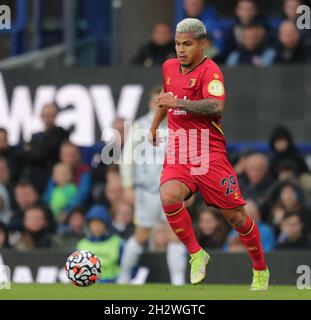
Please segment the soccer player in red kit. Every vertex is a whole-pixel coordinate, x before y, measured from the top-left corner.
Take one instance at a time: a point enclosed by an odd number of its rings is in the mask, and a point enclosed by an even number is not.
[[[253,263],[253,279],[250,290],[267,290],[269,285],[269,272],[266,265],[258,229],[256,224],[247,214],[244,207],[246,203],[240,192],[238,181],[235,173],[227,158],[224,134],[221,125],[221,118],[224,108],[225,97],[224,78],[218,66],[211,60],[204,56],[204,51],[206,47],[206,30],[203,23],[197,19],[185,19],[177,25],[175,38],[177,58],[168,60],[163,65],[163,90],[158,101],[159,107],[154,117],[149,136],[151,143],[157,147],[159,141],[157,129],[164,118],[168,116],[169,139],[160,182],[160,190],[162,205],[168,221],[175,234],[186,247],[191,257],[190,262],[191,266],[190,279],[192,284],[200,283],[206,277],[206,268],[210,261],[210,257],[199,245],[193,230],[191,218],[182,201],[188,199],[196,190],[200,192],[206,204],[219,208],[230,225],[237,231],[242,242],[245,246]]]

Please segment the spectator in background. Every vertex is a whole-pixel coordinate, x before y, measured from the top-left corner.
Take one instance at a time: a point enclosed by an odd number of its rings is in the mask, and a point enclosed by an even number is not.
[[[107,203],[110,208],[112,208],[118,204],[123,198],[123,190],[121,182],[121,178],[119,172],[119,171],[116,167],[112,167],[107,173],[107,182],[105,188],[105,196]]]
[[[9,234],[8,230],[7,225],[2,222],[0,222],[0,250],[6,249],[10,249],[9,240]]]
[[[277,53],[274,60],[274,63],[279,64],[304,63],[308,62],[309,55],[306,49],[301,42],[301,36],[297,28],[296,23],[289,20],[285,20],[287,21],[282,22],[279,27]]]
[[[245,247],[241,241],[239,237],[240,236],[235,236],[228,240],[228,247],[227,252],[232,253],[247,253],[247,251]]]
[[[269,225],[263,222],[262,221],[261,212],[260,212],[258,207],[255,202],[251,200],[247,200],[247,203],[245,207],[249,215],[257,225],[259,230],[262,245],[264,252],[269,252],[274,250],[276,243],[274,232],[273,228]],[[233,230],[229,233],[224,248],[225,251],[228,251],[229,246],[231,240],[234,238],[238,237],[237,231]]]
[[[0,184],[7,185],[11,184],[10,183],[10,170],[6,158],[0,156]]]
[[[310,218],[310,213],[305,206],[305,202],[303,192],[297,183],[290,181],[285,181],[276,187],[273,193],[272,199],[274,199],[269,220],[275,227],[278,233],[280,226],[280,224],[287,212],[292,212],[297,213],[307,221],[309,222]]]
[[[119,141],[121,148],[123,148],[125,137],[125,130],[124,121],[126,121],[126,119],[119,117],[115,117],[117,118],[113,121],[112,126],[113,129],[117,130],[120,136],[121,140]]]
[[[171,233],[169,225],[165,222],[158,222],[156,226],[153,228],[151,236],[150,249],[151,252],[165,253],[167,251],[167,247],[170,241],[170,235]]]
[[[265,28],[261,25],[257,24],[253,24],[243,28],[241,36],[241,44],[239,48],[231,53],[227,58],[226,63],[229,67],[233,67],[239,65],[267,66],[270,66],[273,62],[276,53],[274,49],[268,47],[265,40],[266,36]]]
[[[213,19],[217,18],[217,13],[216,9],[212,6],[208,6],[204,0],[183,0],[183,8],[184,12],[183,13],[184,15],[182,19],[187,18],[196,18],[202,21]]]
[[[74,208],[69,214],[65,222],[58,230],[58,234],[53,237],[52,244],[53,249],[60,250],[68,250],[73,252],[76,248],[78,243],[81,239],[85,237],[85,229],[86,225],[85,220],[85,211],[81,208]]]
[[[133,206],[131,205],[127,202],[123,200],[121,201],[116,203],[112,209],[111,211],[112,213],[113,221],[112,223],[118,235],[125,240],[127,240],[133,235],[135,226],[134,227],[133,220]]]
[[[203,207],[199,212],[198,221],[197,232],[197,238],[199,243],[201,247],[205,249],[209,249],[220,248],[223,244],[226,238],[229,228],[224,219],[222,213],[218,209],[211,207]]]
[[[301,0],[284,0],[283,5],[283,14],[282,19],[285,20],[290,20],[295,23],[299,15],[297,12],[298,5],[299,6],[303,4]]]
[[[8,160],[10,160],[13,151],[11,147],[9,146],[8,141],[8,137],[7,130],[3,128],[0,128],[0,156],[5,158]]]
[[[62,143],[63,142],[68,139],[68,132],[62,128],[57,126],[55,121],[58,114],[58,109],[56,105],[51,103],[44,106],[42,110],[41,117],[44,127],[44,131],[34,134],[29,144],[25,145],[22,151],[18,152],[18,164],[24,168],[22,168],[21,177],[30,180],[36,187],[40,193],[43,192],[54,164],[58,162],[59,158],[59,150]]]
[[[33,184],[26,180],[20,180],[15,187],[15,197],[17,205],[12,218],[10,222],[10,229],[15,230],[21,230],[23,223],[25,211],[35,206],[39,206],[43,208],[46,213],[48,222],[48,227],[50,231],[53,231],[55,227],[54,223],[54,219],[52,214],[49,209],[45,206],[44,202],[40,200],[39,195]]]
[[[249,156],[254,153],[256,153],[256,151],[252,149],[248,149],[240,152],[237,153],[239,154],[231,155],[230,160],[231,164],[232,164],[235,171],[238,176],[241,175],[245,174],[245,170],[248,156]]]
[[[75,145],[67,141],[61,145],[60,154],[60,159],[62,164],[64,164],[70,168],[72,175],[72,181],[75,185],[77,189],[75,196],[71,197],[70,201],[69,201],[64,210],[68,214],[71,210],[77,206],[84,206],[88,204],[90,196],[91,190],[91,179],[90,168],[85,164],[81,163],[81,153],[79,148]],[[50,199],[52,190],[56,186],[55,182],[53,178],[51,178],[47,186],[44,196],[46,202]]]
[[[306,207],[311,208],[311,174],[309,173],[305,173],[301,175],[298,180],[299,185],[302,189],[304,193],[306,201]],[[311,225],[307,226],[309,227],[311,231]]]
[[[55,183],[54,187],[48,195],[47,202],[54,216],[55,220],[59,222],[59,223],[63,223],[66,218],[66,213],[63,212],[71,201],[75,197],[77,193],[77,189],[74,183],[72,183],[72,173],[69,166],[63,163],[59,163],[54,166],[53,171],[53,180]]]
[[[8,226],[12,217],[12,212],[11,210],[9,196],[7,191],[5,187],[1,184],[0,185],[0,222],[4,223]]]
[[[237,4],[235,9],[235,13],[236,17],[234,22],[230,29],[226,31],[225,44],[226,48],[225,50],[225,54],[228,55],[232,52],[237,50],[244,45],[244,29],[250,26],[255,25],[261,26],[266,29],[264,20],[260,17],[257,5],[255,1],[251,0],[239,0]]]
[[[1,158],[6,160],[8,165],[9,165],[12,176],[12,180],[14,183],[17,179],[18,175],[18,169],[16,163],[16,152],[13,148],[9,146],[7,129],[1,128],[0,129],[0,156]]]
[[[275,39],[277,38],[278,30],[280,26],[281,23],[285,21],[290,21],[296,25],[297,20],[300,14],[296,12],[299,6],[304,4],[304,1],[298,0],[284,0],[283,2],[282,15],[279,17],[274,17],[269,19],[269,22],[274,35]],[[301,29],[297,31],[300,33],[300,38],[302,46],[310,49],[311,43],[311,39],[310,30],[306,29]]]
[[[91,164],[91,177],[92,183],[91,188],[91,194],[92,202],[95,203],[103,203],[106,201],[104,195],[105,186],[106,182],[107,168],[108,166],[102,161],[101,156],[101,152],[98,152],[94,154]],[[103,143],[102,148],[104,148],[105,144],[104,145]]]
[[[103,203],[108,206],[110,205],[104,195],[105,194],[105,190],[107,179],[108,172],[113,166],[109,166],[103,161],[102,156],[102,149],[100,153],[96,154],[93,158],[92,165],[92,182],[93,180],[92,189],[92,198],[93,202],[98,203]],[[112,124],[112,128],[119,134],[119,138],[117,138],[115,143],[119,152],[123,149],[125,137],[125,129],[124,125],[125,119],[120,117],[116,117]],[[120,159],[121,154],[114,154],[114,150],[109,148],[109,157],[117,161]]]
[[[224,38],[220,20],[219,20],[217,11],[214,7],[210,5],[206,5],[206,1],[202,0],[183,0],[183,9],[181,15],[176,22],[177,23],[186,18],[195,18],[201,20],[204,24],[207,30],[210,35],[215,47],[220,54],[223,52],[224,46]]]
[[[42,207],[37,206],[28,208],[25,212],[23,223],[23,229],[21,233],[20,241],[15,246],[17,250],[24,251],[32,251],[36,249],[46,249],[50,248],[51,242],[51,235],[48,228],[48,223],[47,212]]]
[[[16,203],[14,195],[14,187],[11,182],[11,172],[7,161],[6,158],[0,156],[0,185],[2,185],[6,190],[9,196],[11,208],[16,208]]]
[[[167,23],[161,22],[157,22],[153,27],[151,37],[151,41],[140,48],[139,51],[132,61],[132,64],[135,65],[143,66],[147,68],[155,66],[160,66],[166,59],[172,58],[176,56],[173,35],[171,28]]]
[[[246,160],[245,167],[245,173],[239,176],[240,187],[243,194],[245,198],[254,200],[259,205],[264,201],[267,190],[272,184],[272,178],[268,175],[269,169],[269,163],[267,157],[263,154],[259,153],[255,153],[248,156]]]
[[[280,162],[279,163],[276,169],[277,177],[277,181],[280,182],[288,180],[294,180],[297,176],[297,170],[296,165],[293,161],[289,160],[284,160]]]
[[[301,174],[309,171],[304,159],[303,159],[294,143],[293,138],[290,131],[286,127],[282,126],[277,126],[272,132],[270,138],[270,147],[272,151],[272,155],[270,159],[270,172],[273,177],[277,177],[277,169],[280,165],[280,164],[286,162],[284,161],[291,162],[295,167],[296,173],[298,176]]]
[[[271,186],[267,191],[265,195],[265,199],[260,203],[260,208],[263,213],[263,217],[265,221],[271,222],[270,213],[279,195],[279,191],[281,186],[287,182],[291,182],[296,183],[297,181],[297,169],[295,164],[290,160],[284,160],[279,163],[276,170],[277,177],[273,179],[273,182]]]
[[[95,254],[99,258],[102,267],[101,282],[115,282],[117,275],[118,277],[120,266],[120,260],[122,243],[122,239],[112,231],[112,224],[110,214],[106,207],[97,205],[95,205],[87,212],[86,219],[88,223],[90,233],[90,237],[80,240],[77,245],[77,250],[89,250]]]
[[[294,212],[288,212],[284,217],[281,222],[281,232],[278,239],[278,243],[277,250],[298,250],[309,249],[310,251],[311,246],[310,242],[304,229],[304,225],[300,215]]]
[[[297,9],[300,5],[307,4],[307,1],[295,0],[284,0],[283,9],[283,13],[282,20],[289,20],[296,24],[298,18],[300,14],[298,12],[297,14]],[[309,50],[310,50],[311,46],[311,34],[309,29],[299,29],[298,31],[300,34],[301,42],[303,46]],[[309,4],[309,8],[310,6],[310,2]]]
[[[205,53],[204,51],[205,56],[217,63],[223,63],[224,61],[220,51],[214,44],[213,40],[209,34],[207,34],[207,43]]]

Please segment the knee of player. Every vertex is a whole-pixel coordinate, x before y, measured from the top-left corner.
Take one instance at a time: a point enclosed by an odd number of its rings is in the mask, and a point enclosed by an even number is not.
[[[170,205],[178,203],[178,202],[183,201],[182,196],[177,193],[173,190],[164,190],[166,191],[161,191],[160,196],[161,196],[161,200],[163,205]]]

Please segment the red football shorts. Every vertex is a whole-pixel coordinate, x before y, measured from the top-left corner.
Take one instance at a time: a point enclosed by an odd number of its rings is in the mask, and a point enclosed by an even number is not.
[[[219,159],[213,161],[209,163],[208,173],[200,175],[195,175],[191,174],[190,167],[183,164],[164,164],[160,179],[160,186],[170,180],[177,180],[187,185],[193,194],[197,191],[200,192],[206,204],[221,209],[233,209],[245,205],[246,203],[241,194],[240,189],[236,175],[226,156],[224,156]]]

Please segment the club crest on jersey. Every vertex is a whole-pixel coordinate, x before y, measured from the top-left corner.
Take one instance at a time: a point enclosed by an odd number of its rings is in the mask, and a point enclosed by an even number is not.
[[[189,87],[191,88],[195,86],[197,79],[193,78],[192,77],[189,81]]]
[[[166,85],[171,85],[171,79],[169,76],[166,80]]]

